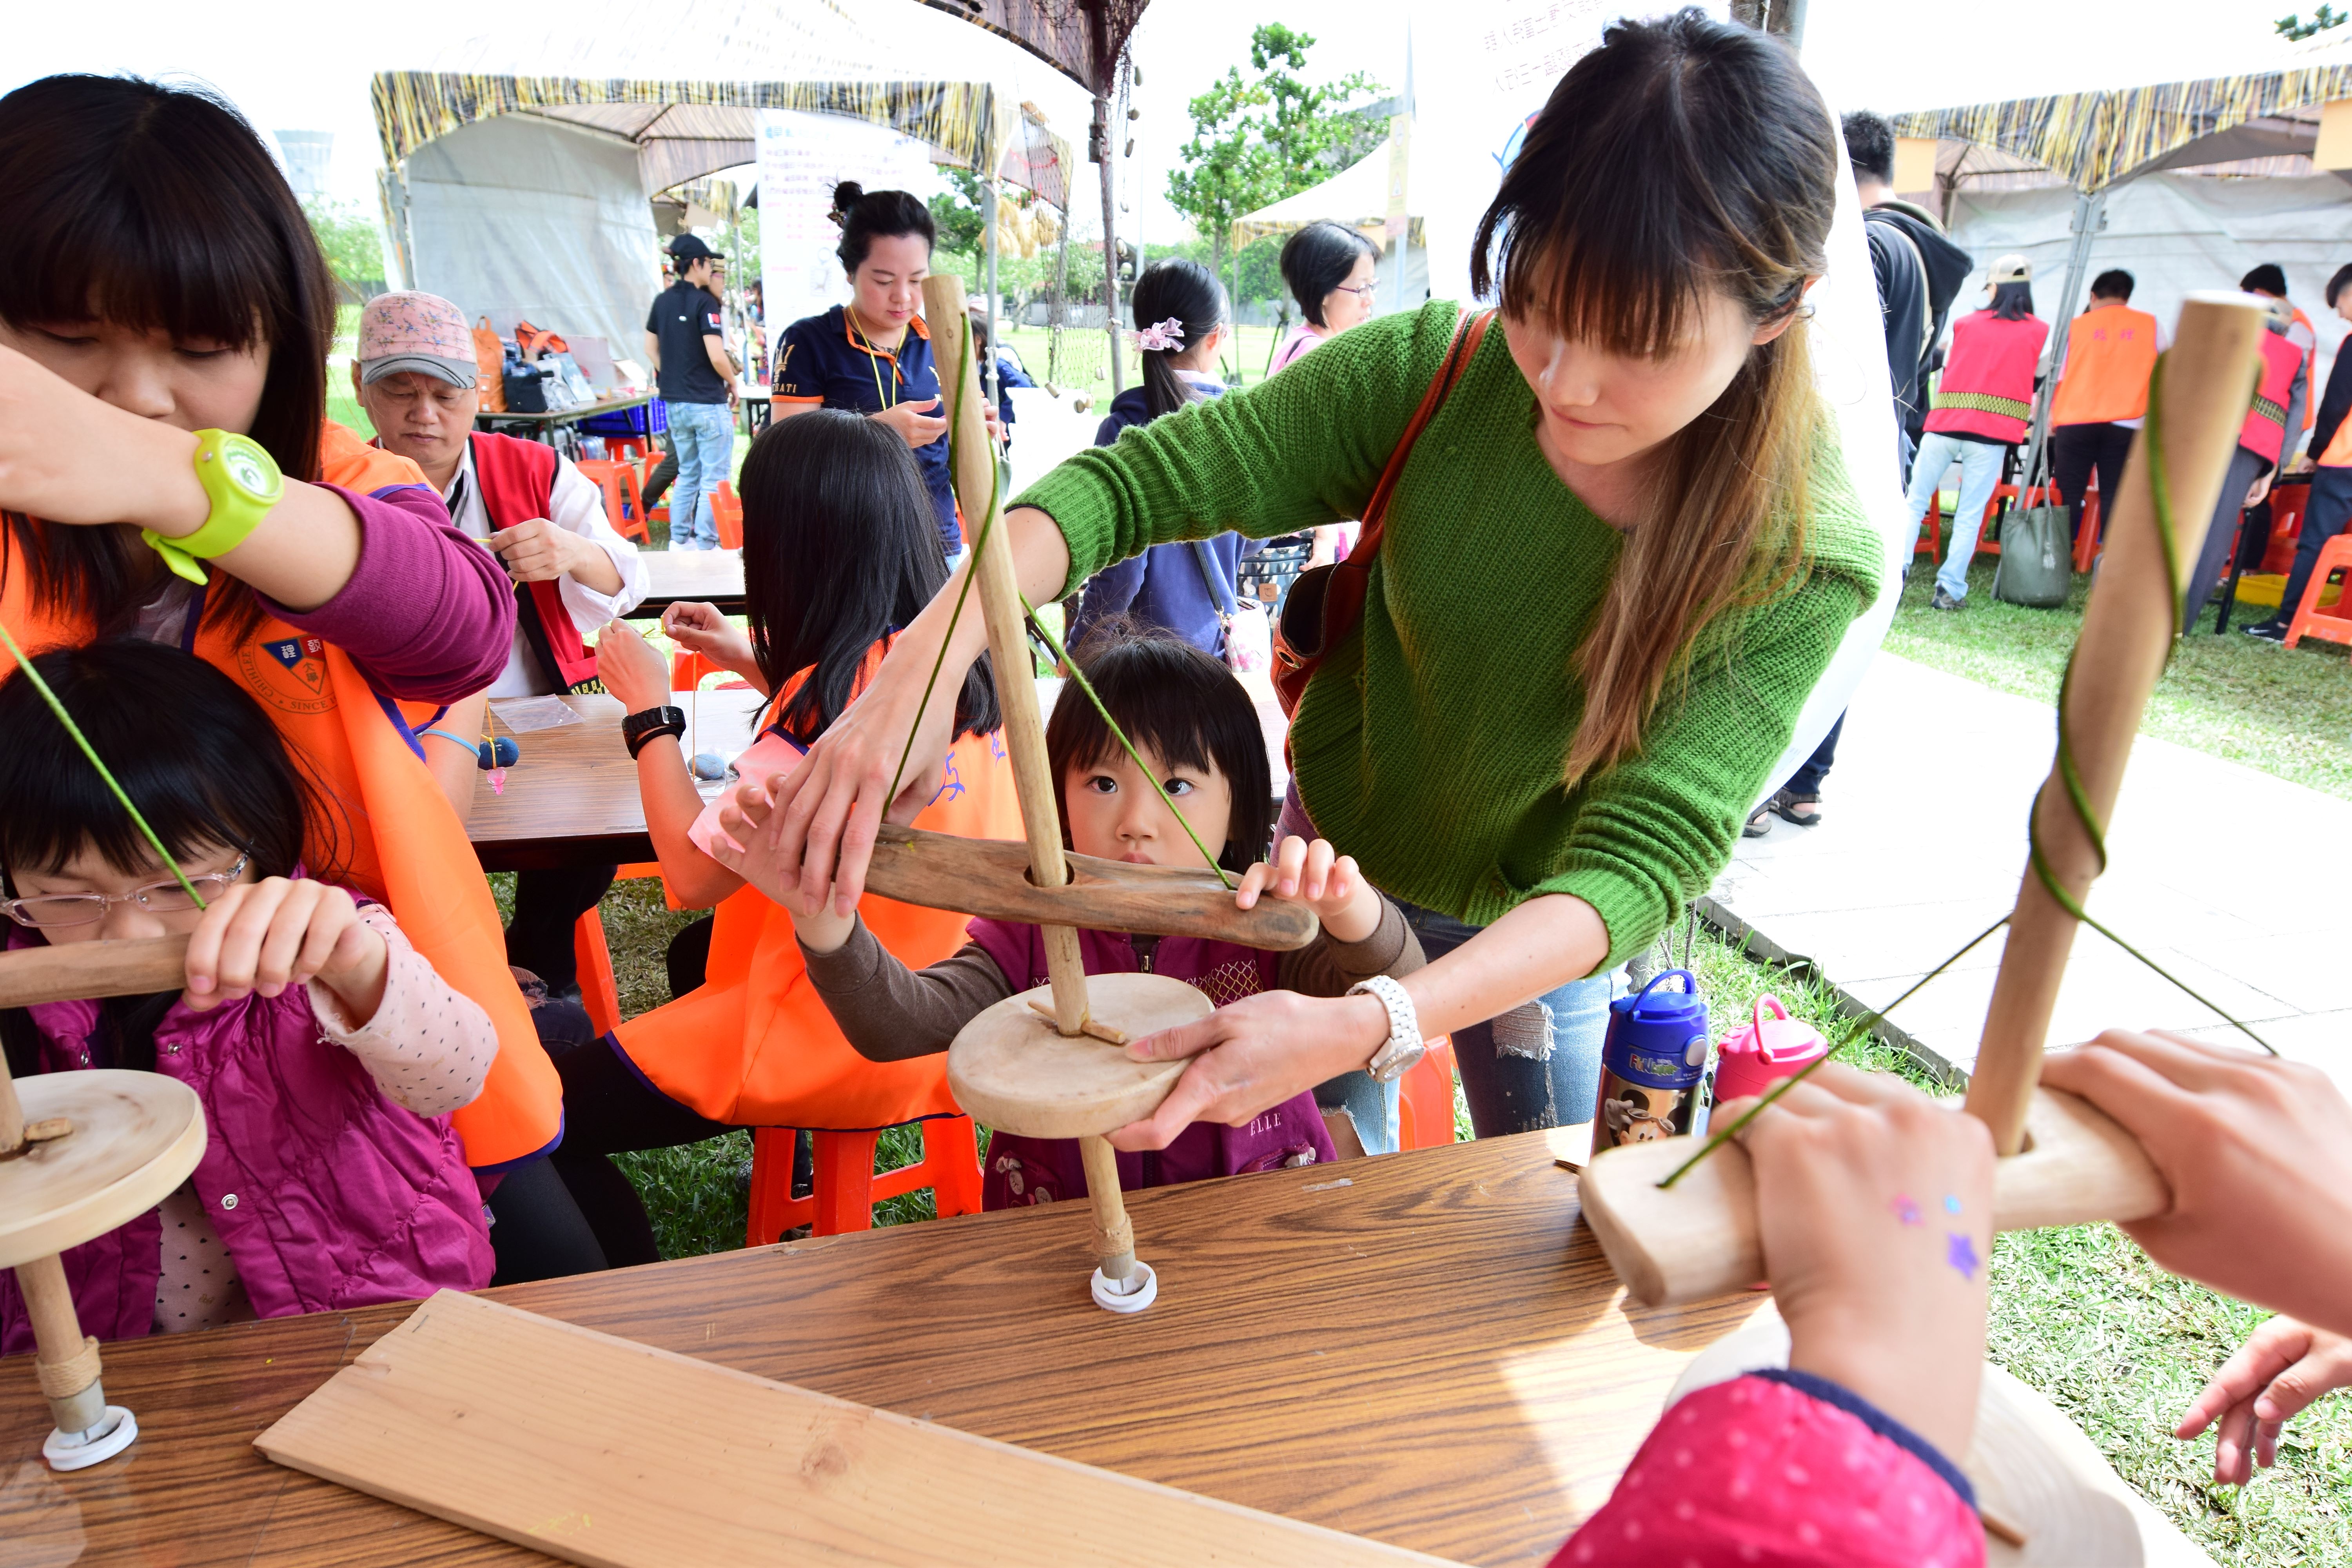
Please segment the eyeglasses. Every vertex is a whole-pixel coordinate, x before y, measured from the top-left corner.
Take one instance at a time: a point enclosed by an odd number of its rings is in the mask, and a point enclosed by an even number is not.
[[[110,906],[131,902],[150,912],[177,912],[197,909],[197,903],[176,879],[142,885],[123,895],[91,893],[48,895],[0,900],[0,910],[23,926],[38,929],[79,926],[103,921]],[[238,882],[249,860],[249,852],[225,871],[189,876],[187,882],[207,905]]]
[[[1343,285],[1338,286],[1335,291],[1345,292],[1367,299],[1376,293],[1380,280],[1375,278],[1363,285],[1352,287]]]

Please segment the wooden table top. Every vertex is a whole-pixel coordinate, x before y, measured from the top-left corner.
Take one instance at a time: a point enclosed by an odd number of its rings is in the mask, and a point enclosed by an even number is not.
[[[538,412],[506,410],[483,410],[477,415],[478,428],[491,429],[499,422],[548,426],[562,424],[646,405],[654,401],[657,395],[653,392],[627,395],[602,397],[591,402],[559,410]]]
[[[644,551],[638,554],[647,573],[648,591],[645,599],[628,612],[627,619],[656,618],[673,603],[681,602],[712,602],[725,614],[741,613],[745,604],[745,586],[740,552],[730,551]]]
[[[620,735],[623,705],[609,695],[592,694],[555,700],[580,715],[583,722],[515,734],[521,759],[508,773],[503,794],[494,794],[486,780],[478,780],[467,830],[485,871],[497,871],[643,862],[656,858],[646,826],[636,769]],[[698,694],[674,692],[670,700],[689,714],[689,731],[680,740],[688,755],[705,747],[730,759],[748,745],[761,700],[755,691],[710,689]],[[491,706],[492,728],[500,735],[512,732],[499,718],[499,699]],[[707,799],[723,786],[715,783],[700,786]]]
[[[1577,1185],[1540,1133],[1129,1194],[1139,1253],[1161,1276],[1159,1302],[1136,1319],[1105,1314],[1087,1296],[1089,1212],[1078,1203],[953,1219],[490,1291],[513,1306],[1033,1448],[1474,1564],[1538,1564],[1605,1499],[1690,1356],[1743,1322],[1765,1298],[1748,1294],[1680,1309],[1630,1310],[1590,1231],[1577,1223]],[[268,1463],[250,1440],[412,1310],[403,1304],[109,1346],[107,1395],[136,1412],[142,1436],[127,1455],[81,1474],[51,1475],[37,1455],[50,1423],[27,1355],[0,1361],[0,1538],[29,1561],[333,1567],[544,1563],[539,1555]]]

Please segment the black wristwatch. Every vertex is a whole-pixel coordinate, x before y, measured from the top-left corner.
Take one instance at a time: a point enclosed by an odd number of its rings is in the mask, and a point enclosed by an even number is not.
[[[687,729],[687,716],[680,708],[666,705],[630,714],[624,721],[621,732],[633,761],[647,742],[659,736],[681,737]]]

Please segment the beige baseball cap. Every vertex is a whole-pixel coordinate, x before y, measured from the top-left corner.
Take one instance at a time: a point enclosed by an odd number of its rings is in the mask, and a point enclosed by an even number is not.
[[[1997,259],[1990,266],[1988,281],[1992,286],[2014,283],[2027,283],[2032,280],[2032,271],[2031,261],[2022,254],[2011,253]]]

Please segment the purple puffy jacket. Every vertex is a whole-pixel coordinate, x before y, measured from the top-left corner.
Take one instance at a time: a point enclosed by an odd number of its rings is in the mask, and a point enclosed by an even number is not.
[[[478,1186],[448,1117],[423,1119],[384,1097],[355,1055],[323,1037],[302,986],[268,999],[257,994],[201,1015],[175,1001],[155,1028],[156,1070],[186,1083],[198,1094],[208,1123],[208,1145],[191,1179],[259,1318],[422,1298],[443,1287],[470,1291],[488,1283],[495,1267]],[[161,1268],[161,1216],[152,1210],[62,1256],[84,1331],[107,1340],[143,1337],[152,1327]],[[43,1072],[90,1068],[100,1004],[74,1000],[27,1009],[40,1032]],[[12,1271],[0,1271],[0,1355],[32,1351],[35,1339]],[[8,946],[37,945],[37,935],[12,926]]]

